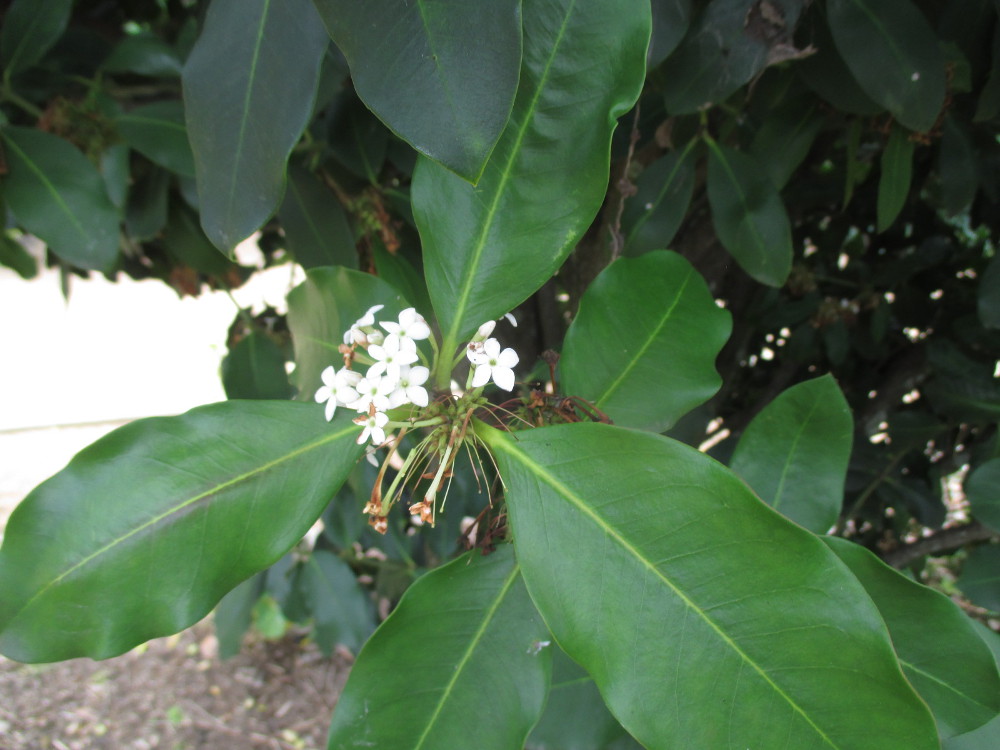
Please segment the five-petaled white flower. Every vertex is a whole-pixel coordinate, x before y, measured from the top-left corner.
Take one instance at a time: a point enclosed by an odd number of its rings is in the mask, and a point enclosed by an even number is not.
[[[394,408],[407,403],[412,403],[421,407],[426,407],[429,402],[429,396],[423,385],[429,377],[429,369],[422,366],[404,366],[400,371],[400,376],[396,388],[389,396],[390,406]]]
[[[499,341],[493,337],[483,343],[481,350],[475,351],[469,350],[468,357],[475,367],[472,383],[472,387],[480,387],[484,385],[492,378],[495,384],[504,390],[511,391],[515,383],[513,368],[519,361],[519,357],[513,349],[507,348],[501,351]]]
[[[398,337],[404,346],[415,349],[415,341],[430,338],[431,331],[426,321],[413,307],[401,311],[398,317],[398,322],[387,321],[379,324],[392,335]]]
[[[350,406],[359,399],[359,395],[354,387],[361,379],[360,374],[344,368],[336,372],[332,366],[328,366],[321,374],[323,385],[315,392],[315,400],[319,403],[326,402],[325,413],[327,421],[332,420],[338,405]]]
[[[412,350],[403,344],[401,339],[394,334],[390,334],[381,345],[369,345],[368,350],[369,356],[376,360],[368,369],[366,378],[370,380],[377,378],[388,379],[393,386],[399,381],[401,367],[416,362],[418,358],[414,345]]]
[[[358,400],[351,404],[352,409],[362,412],[367,412],[372,405],[379,411],[384,411],[390,408],[389,394],[395,387],[394,383],[385,378],[373,377],[367,377],[359,380],[354,387],[358,393]]]
[[[370,438],[373,445],[380,445],[386,441],[386,436],[384,428],[388,421],[388,416],[384,413],[377,411],[355,418],[354,423],[365,426],[358,438],[356,442],[360,445]]]
[[[374,328],[375,322],[374,314],[384,308],[384,305],[379,304],[369,308],[366,313],[353,324],[344,334],[343,342],[347,345],[358,344],[363,345],[370,343],[380,343],[382,334]]]

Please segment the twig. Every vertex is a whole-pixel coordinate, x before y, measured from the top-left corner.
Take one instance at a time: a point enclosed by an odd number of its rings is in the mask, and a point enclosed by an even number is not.
[[[624,248],[624,239],[621,233],[621,220],[623,215],[626,199],[635,194],[636,188],[630,181],[628,176],[637,143],[640,137],[638,126],[641,105],[637,102],[634,109],[634,115],[627,155],[621,171],[621,175],[618,181],[617,188],[619,195],[619,200],[615,215],[614,221],[610,229],[612,241],[612,247],[611,260],[613,261],[620,257]]]
[[[928,536],[902,546],[883,555],[883,560],[894,568],[901,569],[922,557],[956,549],[972,542],[1000,539],[1000,535],[976,521],[970,523],[943,529]]]

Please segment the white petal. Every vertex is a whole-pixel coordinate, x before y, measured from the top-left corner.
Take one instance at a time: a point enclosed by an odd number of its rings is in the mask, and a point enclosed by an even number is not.
[[[361,373],[344,367],[337,372],[336,384],[339,386],[345,386],[354,387],[362,378]]]
[[[368,347],[368,352],[369,356],[376,360],[384,360],[388,358],[390,351],[390,342],[393,340],[391,336],[390,339],[386,341],[384,346],[373,344]]]
[[[472,387],[479,387],[484,385],[489,381],[491,373],[491,367],[487,364],[481,364],[476,367],[473,377]]]
[[[410,339],[419,340],[429,339],[431,332],[428,324],[421,318],[415,321],[408,326],[408,335]]]
[[[505,348],[497,357],[498,366],[506,368],[512,368],[519,362],[519,358],[516,352],[511,348]]]
[[[481,341],[487,339],[493,331],[496,325],[496,321],[490,320],[480,326],[477,331],[475,338]]]
[[[511,325],[516,328],[517,326],[517,322],[515,318],[512,313],[508,312],[509,313],[505,313],[503,317],[506,318]]]
[[[496,359],[500,352],[500,346],[499,341],[495,338],[490,338],[485,341],[483,345],[483,353],[490,359]]]
[[[510,368],[500,367],[494,367],[492,371],[492,377],[497,386],[507,391],[511,391],[515,385],[514,373]]]
[[[330,386],[325,386],[325,385],[316,390],[315,397],[315,401],[318,403],[322,403],[328,400],[333,396],[333,392]]]
[[[412,386],[419,386],[426,382],[429,376],[429,369],[426,367],[417,365],[408,368],[407,377],[408,383]]]
[[[405,392],[409,401],[418,406],[425,407],[429,404],[429,397],[425,388],[415,385],[407,388]]]
[[[321,375],[321,379],[324,384],[328,386],[334,385],[336,378],[336,372],[332,366],[328,366],[322,371]]]

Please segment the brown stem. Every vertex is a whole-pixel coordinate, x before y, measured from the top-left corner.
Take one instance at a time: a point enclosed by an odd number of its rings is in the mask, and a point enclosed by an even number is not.
[[[895,568],[900,569],[906,567],[923,556],[951,551],[973,542],[1000,539],[1000,534],[976,521],[970,523],[943,529],[929,536],[904,545],[883,555],[883,561]]]

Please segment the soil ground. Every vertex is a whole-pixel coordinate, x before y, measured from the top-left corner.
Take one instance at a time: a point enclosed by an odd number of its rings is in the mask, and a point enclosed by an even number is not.
[[[217,657],[217,644],[209,621],[174,636],[158,639],[119,657],[99,662],[86,659],[43,665],[27,665],[0,658],[0,750],[320,750],[326,746],[326,733],[334,703],[350,669],[350,657],[336,653],[328,659],[310,645],[302,645],[291,637],[273,643],[251,637],[239,655],[224,662]]]

